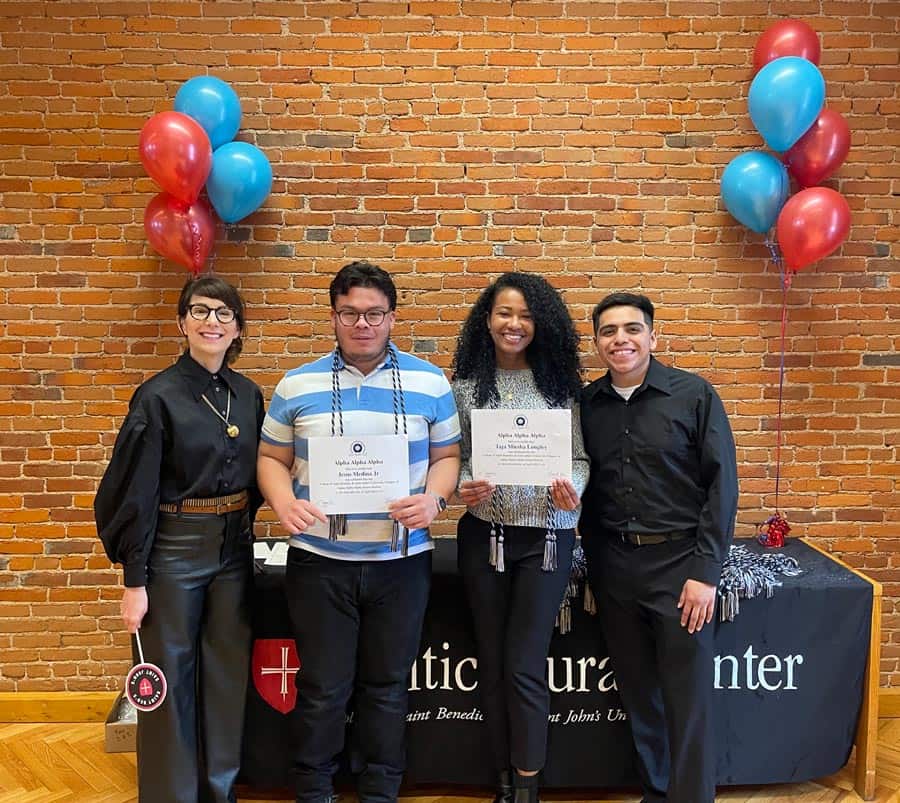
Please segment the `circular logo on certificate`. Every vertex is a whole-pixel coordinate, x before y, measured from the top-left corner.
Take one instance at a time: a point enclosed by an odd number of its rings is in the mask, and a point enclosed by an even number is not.
[[[516,416],[514,423],[518,427],[523,427],[527,425],[527,418],[523,415]]]
[[[156,665],[148,663],[140,663],[133,667],[126,677],[125,690],[127,698],[137,710],[145,712],[153,711],[160,706],[166,697],[167,685],[165,677],[161,670]]]
[[[356,441],[351,443],[350,450],[352,455],[357,456],[364,454],[365,450],[365,444],[358,441]]]

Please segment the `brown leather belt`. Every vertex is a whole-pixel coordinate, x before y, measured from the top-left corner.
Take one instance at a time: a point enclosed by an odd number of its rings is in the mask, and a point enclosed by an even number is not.
[[[211,514],[220,515],[245,509],[248,504],[248,494],[246,490],[232,495],[210,498],[191,498],[185,499],[178,503],[164,503],[159,505],[159,510],[166,513]]]
[[[622,541],[635,546],[658,545],[666,542],[680,540],[696,536],[696,531],[692,530],[684,530],[658,534],[645,534],[633,533],[622,531],[617,531],[616,534]]]

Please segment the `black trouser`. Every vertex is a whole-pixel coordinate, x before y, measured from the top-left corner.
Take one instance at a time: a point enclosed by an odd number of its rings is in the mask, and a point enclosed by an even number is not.
[[[543,768],[546,756],[549,703],[546,661],[557,614],[569,579],[575,530],[557,530],[558,566],[554,572],[543,572],[542,566],[546,528],[505,526],[505,571],[499,574],[489,562],[490,524],[468,513],[460,519],[458,526],[458,563],[473,616],[478,658],[478,681],[495,767],[498,772],[513,767],[525,771],[536,771]]]
[[[619,539],[596,536],[583,539],[590,585],[597,599],[599,615],[620,694],[630,720],[646,803],[712,803],[715,796],[716,747],[713,718],[714,624],[705,624],[699,633],[690,634],[680,623],[681,612],[677,605],[693,554],[694,540],[690,538],[639,547],[624,543]]]
[[[352,693],[355,705],[354,742],[350,749],[351,769],[357,776],[359,801],[396,801],[405,765],[405,739],[408,702],[408,676],[418,650],[430,584],[432,552],[387,561],[348,561],[326,558],[292,546],[288,556],[286,594],[301,667],[296,676],[297,703],[292,715],[295,744],[293,768],[297,801],[321,799],[333,793],[332,779],[344,744],[346,708]]]
[[[252,567],[251,532],[246,510],[218,516],[213,514],[159,514],[158,529],[148,563],[148,612],[139,628],[145,661],[159,665],[166,677],[169,691],[163,704],[153,712],[139,713],[137,738],[139,793],[141,803],[224,803],[236,801],[233,785],[239,769],[251,641],[249,594]]]

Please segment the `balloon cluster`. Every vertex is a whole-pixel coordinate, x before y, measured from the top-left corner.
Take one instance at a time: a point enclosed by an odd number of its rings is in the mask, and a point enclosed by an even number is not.
[[[272,168],[266,156],[252,144],[232,141],[240,128],[241,112],[239,99],[229,85],[214,76],[198,76],[187,81],[176,94],[173,111],[162,112],[151,117],[142,128],[139,143],[140,159],[147,173],[164,190],[149,201],[144,218],[144,227],[151,246],[159,253],[198,274],[209,256],[215,239],[215,221],[209,204],[199,196],[205,185],[209,202],[224,222],[234,223],[254,212],[263,202],[271,190]]]
[[[727,165],[721,180],[721,192],[726,208],[738,221],[757,233],[766,233],[775,225],[776,239],[788,273],[784,280],[789,287],[792,274],[837,250],[850,231],[850,211],[847,202],[836,190],[815,186],[829,177],[840,167],[849,152],[850,130],[840,113],[824,108],[825,82],[817,66],[821,52],[816,33],[803,21],[783,20],[768,28],[759,39],[754,52],[755,75],[748,96],[750,118],[769,148],[780,155],[780,160],[761,150],[738,155]],[[789,199],[789,175],[802,189]]]

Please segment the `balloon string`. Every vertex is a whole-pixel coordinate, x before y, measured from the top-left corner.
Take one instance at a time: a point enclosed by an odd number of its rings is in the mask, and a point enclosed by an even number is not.
[[[217,253],[217,247],[219,226],[217,222],[214,229],[214,236],[208,260],[208,268],[207,273],[211,275],[215,273],[215,267],[214,269]]]
[[[193,251],[192,258],[192,272],[195,277],[199,276],[200,270],[202,266],[201,257],[202,252],[201,248],[203,239],[199,224],[194,220],[190,220],[189,225],[192,235],[192,247]]]
[[[767,239],[766,244],[769,249],[772,261],[778,267],[781,277],[782,297],[781,314],[779,384],[778,397],[776,437],[775,478],[775,511],[779,513],[780,478],[782,437],[782,424],[783,394],[785,374],[785,349],[787,317],[787,292],[790,287],[790,278],[785,276],[783,259],[777,245]]]

